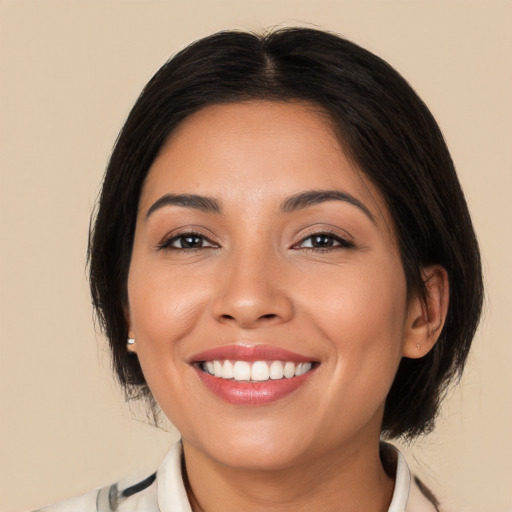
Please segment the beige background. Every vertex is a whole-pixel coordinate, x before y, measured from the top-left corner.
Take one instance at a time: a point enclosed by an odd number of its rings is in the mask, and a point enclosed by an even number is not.
[[[4,512],[20,512],[105,484],[122,476],[153,471],[176,434],[157,430],[145,424],[143,412],[129,410],[112,380],[102,337],[94,330],[84,267],[89,216],[112,143],[140,89],[169,55],[196,38],[224,28],[260,29],[271,26],[308,23],[340,32],[384,57],[413,84],[437,117],[450,146],[465,189],[483,251],[487,288],[487,311],[461,388],[447,401],[436,432],[407,450],[418,460],[419,470],[441,496],[458,496],[471,512],[512,512],[512,337],[510,333],[512,276],[510,269],[512,164],[512,3],[508,1],[375,1],[186,1],[143,1],[16,1],[0,3],[0,88],[1,156],[0,199],[1,288],[0,363],[0,509]]]

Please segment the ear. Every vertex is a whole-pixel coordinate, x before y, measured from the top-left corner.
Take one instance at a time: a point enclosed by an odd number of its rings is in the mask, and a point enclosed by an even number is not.
[[[445,322],[449,300],[449,283],[447,271],[439,265],[434,265],[422,269],[422,275],[426,290],[425,301],[421,296],[417,295],[410,300],[404,336],[403,356],[410,358],[421,358],[429,352],[438,340]]]

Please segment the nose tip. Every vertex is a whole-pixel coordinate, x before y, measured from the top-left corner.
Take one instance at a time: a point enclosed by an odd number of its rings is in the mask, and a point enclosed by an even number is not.
[[[225,280],[225,286],[214,303],[214,315],[217,321],[235,324],[241,328],[248,329],[277,324],[288,321],[293,316],[293,305],[287,294],[272,276],[268,274],[251,277],[250,272],[238,273],[234,272]]]

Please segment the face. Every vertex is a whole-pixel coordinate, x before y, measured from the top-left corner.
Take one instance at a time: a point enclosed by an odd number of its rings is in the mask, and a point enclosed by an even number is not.
[[[207,107],[187,118],[171,136],[150,170],[142,190],[128,281],[128,317],[130,336],[136,339],[135,349],[147,381],[159,405],[181,433],[185,446],[230,467],[282,468],[326,454],[354,450],[378,440],[385,399],[403,353],[408,319],[406,283],[391,220],[379,193],[345,156],[326,116],[315,107],[301,103],[257,101]]]

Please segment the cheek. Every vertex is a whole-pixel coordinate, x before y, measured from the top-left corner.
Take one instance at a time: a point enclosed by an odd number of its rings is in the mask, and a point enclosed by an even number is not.
[[[319,295],[310,303],[319,327],[330,342],[336,354],[336,373],[358,393],[365,394],[369,389],[380,390],[379,395],[387,394],[401,358],[406,316],[406,290],[405,277],[401,268],[382,261],[380,265],[364,265],[343,273],[339,280],[324,283],[323,289],[324,293]]]
[[[133,334],[137,341],[137,355],[147,383],[159,405],[170,420],[177,426],[182,426],[182,411],[190,410],[188,405],[194,402],[194,387],[183,386],[183,382],[191,371],[186,361],[185,355],[187,346],[186,340],[197,335],[197,330],[205,311],[205,293],[203,288],[179,280],[163,268],[154,271],[149,265],[140,265],[141,260],[135,260],[130,271],[128,282],[128,292],[131,326]]]
[[[354,330],[354,336],[358,330],[361,336],[366,332],[381,331],[383,336],[387,334],[402,332],[406,315],[407,298],[405,279],[402,269],[393,260],[384,262],[363,263],[323,276],[321,280],[317,279],[315,289],[307,294],[300,294],[307,297],[309,306],[314,309],[316,318],[334,334],[341,338],[347,338],[346,329]],[[371,344],[371,339],[366,340]]]
[[[205,309],[206,294],[204,288],[180,279],[164,268],[153,268],[135,261],[132,265],[128,280],[128,293],[131,329],[141,350],[145,352],[177,351],[180,347],[180,340],[185,336],[193,331]]]

